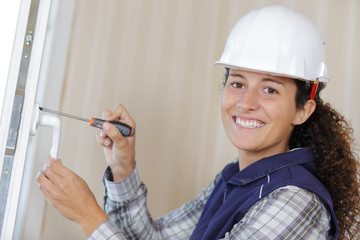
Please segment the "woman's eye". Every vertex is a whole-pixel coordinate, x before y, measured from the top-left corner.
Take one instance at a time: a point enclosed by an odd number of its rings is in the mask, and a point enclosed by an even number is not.
[[[272,88],[268,87],[264,89],[264,92],[268,94],[277,94],[278,93],[277,90],[276,90]]]
[[[230,84],[232,85],[231,86],[234,88],[243,88],[244,86],[245,85],[239,82],[234,82]]]

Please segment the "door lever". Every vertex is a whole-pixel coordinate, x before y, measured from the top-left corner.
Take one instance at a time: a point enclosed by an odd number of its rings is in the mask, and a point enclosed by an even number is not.
[[[50,156],[55,159],[59,159],[58,158],[60,143],[60,126],[61,126],[59,118],[55,116],[47,114],[40,114],[40,110],[39,107],[40,105],[37,101],[34,105],[34,107],[32,121],[30,129],[30,135],[33,136],[36,134],[36,129],[37,131],[38,126],[42,126],[49,127],[52,129],[53,133],[52,146],[50,152]]]

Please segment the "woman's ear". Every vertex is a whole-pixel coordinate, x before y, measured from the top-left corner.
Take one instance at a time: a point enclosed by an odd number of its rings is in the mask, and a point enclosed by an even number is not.
[[[314,100],[308,100],[304,105],[304,106],[298,109],[294,119],[293,122],[294,125],[300,125],[306,121],[311,115],[315,110],[316,106],[316,104]]]

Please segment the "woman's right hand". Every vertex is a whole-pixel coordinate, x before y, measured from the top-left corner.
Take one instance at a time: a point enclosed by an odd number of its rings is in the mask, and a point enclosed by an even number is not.
[[[108,164],[112,171],[114,182],[120,181],[128,177],[133,170],[135,166],[135,135],[130,137],[124,137],[116,127],[108,122],[103,123],[103,129],[97,132],[97,139],[99,143],[103,146],[106,159]],[[107,110],[104,112],[102,118],[108,121],[119,121],[125,123],[136,129],[135,123],[125,108],[125,107],[121,105],[116,106],[113,111]]]

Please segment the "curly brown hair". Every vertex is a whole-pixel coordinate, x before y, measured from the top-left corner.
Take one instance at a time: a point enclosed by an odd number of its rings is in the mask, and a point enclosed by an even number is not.
[[[339,239],[360,239],[360,222],[359,218],[360,214],[360,201],[359,166],[358,155],[352,150],[355,148],[354,144],[353,131],[349,122],[328,103],[324,103],[319,94],[325,85],[320,82],[318,92],[315,98],[316,105],[316,109],[306,122],[301,125],[295,126],[289,142],[290,148],[307,147],[311,149],[314,160],[318,170],[317,176],[331,194],[339,227]],[[309,98],[311,90],[311,84],[308,82],[295,80],[297,87],[296,99],[295,100],[297,109],[302,107]]]
[[[311,149],[315,164],[317,168],[317,177],[321,181],[331,194],[338,223],[339,229],[339,239],[360,239],[360,193],[359,174],[360,176],[359,158],[353,150],[355,149],[355,144],[353,136],[353,130],[347,120],[327,103],[324,103],[320,96],[320,92],[326,86],[322,83],[320,83],[315,97],[316,109],[305,123],[295,126],[289,141],[289,145],[290,149],[302,147],[308,147]],[[294,80],[297,86],[297,90],[295,98],[296,108],[302,108],[310,96],[312,85],[308,81]],[[230,69],[225,67],[226,70],[223,85],[225,86],[229,75]]]

